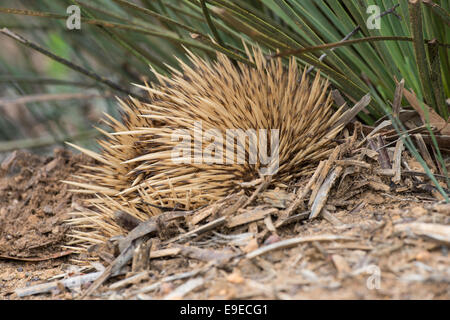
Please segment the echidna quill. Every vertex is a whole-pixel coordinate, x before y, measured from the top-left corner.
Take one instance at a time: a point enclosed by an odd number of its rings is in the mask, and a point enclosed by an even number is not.
[[[181,62],[182,72],[174,70],[169,78],[158,74],[159,85],[152,87],[147,85],[141,87],[147,91],[151,104],[143,103],[131,98],[129,103],[120,101],[123,113],[123,123],[107,115],[106,123],[112,128],[112,133],[102,131],[105,137],[100,143],[103,151],[99,154],[74,146],[97,160],[98,166],[83,167],[85,171],[68,183],[79,188],[75,192],[97,195],[89,201],[91,209],[74,213],[70,222],[74,227],[69,246],[81,250],[95,243],[101,243],[112,236],[125,233],[114,221],[114,211],[122,210],[142,220],[162,212],[152,205],[189,210],[203,206],[223,198],[239,189],[241,183],[253,181],[265,174],[272,174],[271,184],[283,188],[303,174],[310,172],[316,162],[328,156],[334,147],[332,141],[343,127],[338,122],[343,110],[333,110],[327,82],[318,75],[310,82],[306,72],[301,73],[294,59],[290,61],[288,68],[283,67],[281,60],[266,60],[259,49],[246,52],[254,67],[241,63],[236,66],[225,55],[219,54],[216,62],[211,63],[189,53],[193,68]],[[239,143],[239,134],[248,133],[246,143]],[[228,136],[229,132],[237,134],[238,138]]]

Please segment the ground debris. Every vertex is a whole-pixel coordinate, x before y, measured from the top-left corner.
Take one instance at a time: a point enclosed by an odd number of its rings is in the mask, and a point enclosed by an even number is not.
[[[395,225],[395,231],[400,232],[404,232],[407,234],[411,233],[415,235],[424,236],[439,242],[449,245],[450,243],[450,226],[446,225],[434,224],[430,223],[410,222],[412,223],[399,224]]]
[[[66,270],[67,257],[56,258],[64,238],[51,238],[52,227],[61,227],[60,217],[67,209],[81,207],[77,197],[69,197],[54,178],[67,179],[59,173],[63,162],[74,173],[76,160],[63,153],[49,159],[29,158],[29,170],[19,163],[19,152],[3,161],[0,191],[5,206],[0,207],[0,219],[9,218],[15,206],[27,213],[17,218],[31,223],[32,228],[21,230],[0,228],[0,254],[13,259],[0,260],[0,298],[53,299],[79,298],[86,295],[93,299],[325,299],[389,298],[394,299],[449,298],[450,261],[448,257],[450,205],[437,201],[433,192],[421,186],[428,184],[426,176],[404,150],[400,142],[395,142],[395,147],[379,137],[390,124],[386,123],[362,141],[355,142],[356,133],[346,136],[344,145],[338,147],[307,175],[285,188],[268,185],[265,179],[245,183],[242,190],[206,207],[191,211],[168,210],[161,215],[144,221],[132,220],[126,212],[115,212],[114,217],[128,234],[112,238],[108,244],[97,244],[84,253],[83,260],[102,258],[95,269],[89,266],[91,273],[83,274]],[[50,179],[49,194],[58,186],[58,193],[51,196],[62,201],[50,204],[44,196],[42,205],[36,202],[35,197],[42,196],[46,179]],[[19,247],[20,240],[34,228],[38,241]],[[33,219],[32,208],[38,213],[40,219]],[[54,232],[61,235],[65,232],[63,228]],[[33,190],[30,181],[40,186]],[[13,183],[19,177],[19,183]]]

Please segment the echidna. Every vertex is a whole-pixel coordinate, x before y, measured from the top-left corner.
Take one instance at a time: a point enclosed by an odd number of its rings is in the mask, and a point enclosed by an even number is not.
[[[273,185],[283,187],[311,170],[315,162],[328,156],[334,147],[333,140],[343,127],[337,123],[342,114],[341,110],[333,110],[327,81],[323,80],[318,73],[314,80],[310,82],[306,72],[301,73],[294,59],[290,60],[288,68],[284,67],[280,59],[267,60],[260,49],[245,50],[253,66],[242,63],[235,64],[224,55],[218,54],[217,62],[209,62],[188,52],[193,68],[180,61],[182,72],[173,69],[170,77],[157,74],[159,84],[151,87],[147,84],[141,87],[148,93],[151,104],[141,102],[131,98],[129,102],[120,101],[123,113],[123,123],[109,116],[105,121],[112,129],[112,133],[102,131],[106,139],[99,142],[103,150],[100,154],[76,147],[98,161],[98,166],[83,167],[85,171],[69,183],[79,188],[76,192],[96,194],[89,202],[92,209],[74,213],[71,222],[74,227],[69,246],[82,249],[94,243],[100,243],[112,236],[124,233],[114,220],[114,211],[122,210],[142,220],[161,212],[157,207],[175,207],[188,210],[200,207],[225,197],[240,188],[240,184],[260,178],[261,169],[271,167],[259,157],[254,162],[248,160],[253,151],[249,143],[237,145],[237,153],[245,151],[245,161],[231,161],[226,152],[220,152],[215,138],[222,137],[225,146],[227,129],[240,129],[245,132],[251,128],[261,138],[261,133],[267,133],[267,144],[259,147],[270,156],[270,142],[277,132],[278,137],[277,166],[271,180]],[[181,141],[190,142],[181,158],[175,159],[173,156]],[[196,149],[194,137],[199,129],[199,123],[204,133],[201,147]],[[216,162],[194,157],[203,155],[201,150]]]

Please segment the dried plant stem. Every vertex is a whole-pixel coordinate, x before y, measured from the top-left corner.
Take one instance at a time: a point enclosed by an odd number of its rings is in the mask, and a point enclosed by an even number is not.
[[[444,22],[450,27],[450,14],[440,6],[432,1],[430,0],[422,0],[423,3],[432,9],[432,13],[433,12],[440,17],[441,17]]]
[[[292,55],[299,55],[316,51],[324,50],[329,49],[333,49],[339,47],[351,45],[359,43],[381,41],[398,41],[415,42],[414,38],[402,36],[373,36],[357,39],[349,40],[332,43],[315,46],[287,51],[272,55],[272,58],[282,57]],[[423,33],[419,42],[424,48],[424,44],[429,42],[429,40],[423,40]],[[450,44],[443,44],[439,43],[438,46],[450,47]]]
[[[84,69],[84,68],[69,61],[50,52],[36,44],[11,31],[6,28],[2,28],[4,29],[0,29],[0,33],[1,33],[9,37],[34,50],[39,52],[44,55],[74,70],[87,76],[108,86],[117,91],[124,93],[137,99],[144,102],[150,103],[150,101],[146,98],[135,94],[113,82],[91,71]]]

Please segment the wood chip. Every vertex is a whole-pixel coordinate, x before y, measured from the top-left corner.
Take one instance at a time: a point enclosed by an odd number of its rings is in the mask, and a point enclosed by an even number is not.
[[[275,226],[274,226],[270,215],[268,215],[264,220],[265,225],[269,231],[275,233],[276,231]]]
[[[295,199],[287,209],[281,213],[279,220],[277,223],[278,225],[279,221],[284,220],[288,217],[295,211],[299,208],[299,206],[303,203],[304,199],[311,189],[312,187],[316,182],[325,165],[326,161],[321,161],[316,169],[316,170],[313,175],[310,179],[305,187],[297,191],[297,194]]]
[[[342,172],[343,168],[339,166],[334,169],[326,179],[322,185],[318,190],[317,195],[311,208],[311,213],[308,219],[312,219],[318,216],[325,205],[329,195],[329,193],[334,183],[338,178]]]
[[[210,206],[199,211],[192,216],[190,220],[189,219],[190,224],[195,225],[202,221],[210,216],[214,216],[218,211],[220,207],[220,205],[219,204],[215,204],[211,206]]]
[[[333,235],[311,235],[313,236],[308,236],[288,239],[284,240],[262,247],[247,254],[246,257],[247,259],[251,259],[269,252],[272,251],[295,246],[301,243],[311,242],[316,241],[327,241],[350,240],[358,240],[353,237]]]
[[[252,222],[248,224],[248,233],[255,234],[259,233],[258,232],[258,226],[257,222]]]
[[[369,139],[371,138],[378,132],[387,127],[391,127],[392,125],[391,121],[390,120],[386,120],[382,122],[376,127],[360,142],[358,144],[356,147],[356,149],[360,148],[361,146],[367,142],[372,149],[374,153],[377,148],[377,147],[373,145],[373,143],[369,142],[373,140]],[[366,154],[370,157],[368,153]]]
[[[142,222],[131,231],[130,231],[124,239],[119,241],[119,249],[121,252],[130,246],[133,241],[144,236],[153,234],[157,232],[158,228],[157,221],[156,223],[155,219],[150,218],[149,220]]]
[[[450,244],[450,226],[446,225],[415,222],[411,222],[413,223],[408,223],[395,225],[394,230],[397,232],[401,232],[412,233],[420,236],[424,236],[433,240],[447,244]]]
[[[247,200],[247,196],[243,195],[241,195],[236,202],[232,205],[224,209],[222,213],[223,216],[228,216],[236,213],[238,209],[242,207]]]
[[[157,232],[158,232],[159,226],[160,225],[178,218],[183,218],[194,213],[194,211],[169,211],[161,214],[155,217],[152,217],[145,221],[141,223],[128,233],[128,234],[123,240],[119,241],[119,249],[121,252],[131,244],[131,242],[135,240],[144,236],[149,236]]]
[[[381,182],[375,181],[368,181],[367,185],[371,187],[374,190],[379,191],[388,192],[390,191],[390,187],[387,185]]]
[[[204,285],[205,282],[203,278],[195,278],[189,280],[185,283],[174,290],[163,298],[164,300],[168,300],[181,299],[187,294],[192,291]]]
[[[137,246],[134,253],[132,263],[132,272],[136,273],[148,270],[150,265],[150,253],[152,244],[152,240],[150,239],[151,240],[144,241]]]
[[[426,163],[435,174],[437,170],[437,169],[431,156],[429,152],[425,142],[421,134],[415,134],[414,137],[417,143],[418,148],[423,158]]]
[[[444,119],[432,108],[423,102],[421,103],[414,92],[412,90],[410,91],[405,88],[403,90],[403,94],[408,101],[415,110],[420,116],[424,124],[428,123],[430,125],[434,127],[443,135],[450,135],[450,124]]]
[[[345,167],[346,166],[355,166],[370,169],[371,167],[372,166],[368,163],[363,161],[354,160],[350,159],[345,159],[341,160],[336,160],[335,162],[337,165]]]
[[[252,210],[249,210],[237,216],[229,218],[227,225],[228,228],[231,228],[246,224],[263,219],[268,215],[277,213],[279,211],[275,208],[273,208],[263,209],[259,207]]]
[[[366,156],[371,159],[373,160],[377,160],[378,156],[378,153],[374,150],[367,148],[358,148],[360,149],[356,149],[350,153],[355,154],[363,155],[362,156],[363,159],[365,155]]]
[[[140,283],[142,281],[148,279],[149,273],[148,275],[148,271],[144,271],[124,279],[120,281],[116,282],[109,286],[109,289],[113,290],[128,286],[129,285]]]
[[[192,246],[182,246],[180,254],[186,257],[193,259],[197,259],[197,260],[210,262],[211,261],[215,261],[219,263],[223,263],[236,256],[236,254],[230,250],[217,250],[200,248]]]
[[[290,224],[296,222],[304,220],[307,220],[310,214],[310,211],[306,211],[301,213],[300,213],[286,218],[277,220],[276,224],[275,222],[275,227],[278,228],[282,226]]]
[[[337,126],[342,125],[344,126],[354,119],[356,115],[367,107],[371,101],[371,97],[370,93],[366,95],[350,109],[344,112],[341,117],[333,127],[334,128],[339,127]]]
[[[186,233],[180,235],[165,242],[164,243],[166,244],[190,238],[190,237],[198,235],[212,230],[220,226],[224,225],[227,221],[227,217],[221,217],[208,223],[193,230]]]
[[[168,249],[164,249],[153,251],[150,252],[150,259],[166,257],[172,256],[176,256],[181,252],[181,248],[166,248]]]
[[[375,172],[377,174],[385,176],[394,177],[396,173],[393,169],[376,169]]]
[[[403,79],[397,84],[394,96],[393,104],[392,109],[393,107],[393,114],[395,117],[399,117],[400,112],[401,108],[401,104],[403,95],[403,91],[405,82],[405,80]]]
[[[97,272],[88,274],[85,275],[77,276],[62,280],[37,285],[24,288],[16,289],[15,292],[18,297],[24,297],[37,294],[51,292],[51,291],[59,289],[59,285],[62,284],[66,288],[74,288],[96,280],[102,275],[102,272]]]
[[[395,183],[399,183],[401,179],[401,165],[403,146],[403,140],[399,139],[396,144],[394,154],[393,164],[393,168],[392,168],[395,173],[394,178],[393,176],[392,181]]]
[[[120,253],[120,255],[110,264],[96,281],[86,290],[84,294],[82,294],[81,299],[83,299],[89,296],[107,280],[111,276],[118,273],[122,267],[126,265],[133,257],[134,250],[138,244],[136,241],[132,241],[130,245]]]
[[[327,177],[329,172],[334,164],[335,160],[337,160],[339,156],[340,152],[340,146],[337,146],[333,151],[329,158],[326,162],[312,190],[308,205],[312,206],[321,187],[324,183],[324,181]]]
[[[383,169],[392,169],[391,162],[391,160],[387,151],[385,139],[380,135],[377,135],[376,138],[377,144],[377,146],[376,150],[378,151],[379,155],[379,160],[380,164]]]

